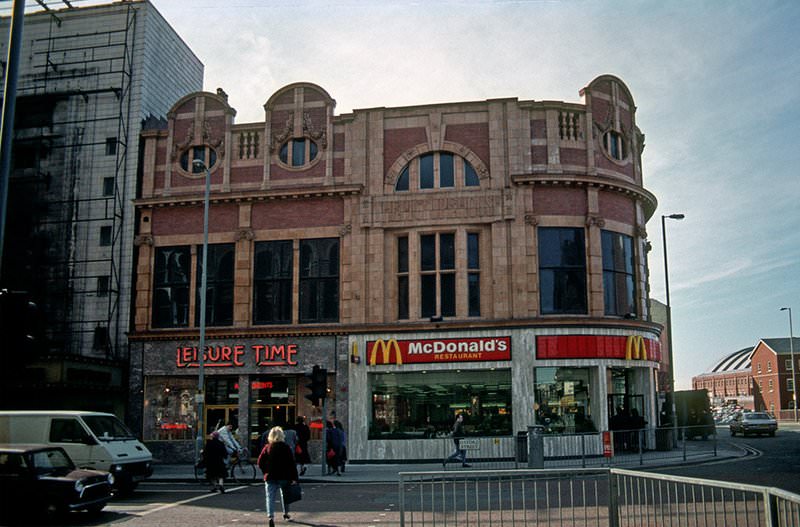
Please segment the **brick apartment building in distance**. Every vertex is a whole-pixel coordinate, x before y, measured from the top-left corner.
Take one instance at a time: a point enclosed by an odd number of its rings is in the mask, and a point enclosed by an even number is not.
[[[237,124],[224,92],[187,94],[172,107],[165,126],[143,131],[141,192],[135,204],[138,211],[135,328],[131,335],[131,399],[141,401],[138,419],[145,440],[158,457],[190,458],[197,419],[194,398],[198,381],[198,332],[205,168],[211,179],[205,379],[205,429],[232,419],[253,451],[260,434],[273,423],[292,423],[297,415],[320,420],[320,409],[307,402],[304,373],[317,364],[329,371],[329,406],[348,430],[348,456],[355,460],[404,460],[436,457],[457,413],[466,412],[466,432],[487,442],[541,423],[556,444],[562,433],[606,431],[615,412],[636,408],[650,424],[657,424],[661,324],[653,323],[649,315],[646,222],[654,212],[657,199],[643,187],[641,163],[643,136],[636,125],[634,100],[622,80],[605,74],[581,90],[582,103],[509,99],[359,110],[335,116],[335,101],[323,88],[307,82],[288,85],[267,98],[264,122]],[[599,434],[591,447],[602,452]]]

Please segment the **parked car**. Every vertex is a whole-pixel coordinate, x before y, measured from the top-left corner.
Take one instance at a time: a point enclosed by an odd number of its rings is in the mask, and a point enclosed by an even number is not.
[[[778,427],[777,421],[766,412],[740,412],[730,423],[730,432],[733,437],[739,432],[744,436],[751,434],[761,435],[766,433],[770,436],[774,436]]]
[[[1,512],[10,516],[14,514],[26,516],[40,514],[53,518],[70,511],[86,510],[92,513],[99,513],[111,497],[114,476],[107,472],[77,468],[63,448],[38,444],[0,444],[0,495],[4,504]]]

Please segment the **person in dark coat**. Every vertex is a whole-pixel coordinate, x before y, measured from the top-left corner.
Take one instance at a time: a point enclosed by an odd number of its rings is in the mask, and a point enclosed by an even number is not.
[[[341,452],[344,440],[344,432],[336,427],[332,421],[326,421],[326,460],[328,467],[327,475],[335,474],[341,477],[340,466]]]
[[[300,452],[296,453],[295,459],[297,464],[300,465],[299,475],[303,475],[306,471],[306,464],[310,464],[310,457],[308,449],[308,445],[311,435],[310,429],[305,422],[305,416],[298,416],[296,420],[295,430],[297,435],[297,444],[300,448]]]
[[[225,493],[224,485],[224,481],[226,474],[226,465],[227,451],[225,445],[219,438],[219,434],[215,431],[210,434],[203,451],[203,461],[205,465],[207,479],[212,485],[211,492],[219,491]]]
[[[466,462],[466,451],[460,447],[460,441],[465,435],[463,422],[464,420],[464,413],[459,413],[455,421],[452,432],[452,437],[454,442],[455,448],[454,452],[446,459],[442,463],[444,468],[449,461],[460,461],[464,468],[472,466]]]
[[[274,502],[280,493],[284,519],[290,520],[289,505],[284,501],[282,490],[292,484],[297,483],[298,475],[293,453],[284,441],[285,437],[283,429],[277,425],[271,429],[268,437],[268,441],[258,458],[258,464],[264,475],[266,503],[266,510],[269,520],[269,527],[274,527]]]
[[[338,434],[341,445],[340,449],[337,451],[339,467],[340,472],[345,472],[345,466],[347,459],[347,436],[340,421],[336,420],[334,421],[335,433]]]

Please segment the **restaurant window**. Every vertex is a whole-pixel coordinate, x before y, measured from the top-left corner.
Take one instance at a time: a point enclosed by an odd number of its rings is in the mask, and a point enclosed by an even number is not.
[[[143,440],[189,440],[195,437],[196,414],[195,397],[197,390],[197,377],[179,377],[151,376],[145,378],[143,428]]]
[[[543,227],[538,229],[538,248],[540,279],[540,298],[542,314],[585,314],[587,310],[586,265],[584,237],[584,230],[579,228]]]
[[[338,238],[300,240],[299,308],[299,321],[303,323],[326,322],[337,322],[339,317],[339,242]]]
[[[535,369],[535,400],[534,407],[536,424],[544,427],[544,432],[550,434],[566,434],[596,432],[596,428],[592,420],[590,398],[590,368],[545,367]]]
[[[190,249],[187,245],[179,247],[156,247],[154,265],[153,328],[188,327],[189,289],[190,263]]]
[[[449,435],[456,417],[460,412],[465,414],[464,428],[467,436],[500,436],[512,434],[511,370],[460,370],[455,374],[447,372],[379,373],[369,375],[369,386],[372,402],[368,439],[410,439],[444,437]]]
[[[207,260],[208,264],[206,295],[206,324],[210,326],[229,326],[233,324],[233,303],[235,252],[235,244],[214,244],[208,246]],[[202,247],[199,245],[197,253],[197,276],[196,283],[197,289],[195,309],[195,326],[199,325],[202,287]]]
[[[254,280],[253,291],[254,296],[253,319],[254,324],[264,324],[287,323],[291,322],[292,312],[293,243],[291,240],[260,242],[255,244]]]
[[[614,232],[602,230],[603,272],[605,315],[625,316],[636,313],[635,294],[633,239],[629,236]]]

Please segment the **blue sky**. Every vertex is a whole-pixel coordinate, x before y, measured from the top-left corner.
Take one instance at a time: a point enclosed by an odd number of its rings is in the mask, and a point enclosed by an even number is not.
[[[646,226],[650,241],[651,296],[664,301],[664,275],[660,215],[681,212],[687,219],[667,222],[676,383],[679,388],[690,388],[691,379],[726,354],[757,343],[759,338],[788,336],[788,316],[781,306],[793,306],[797,330],[800,334],[800,148],[797,143],[800,114],[800,2],[699,1],[549,1],[387,0],[383,1],[251,0],[154,0],[157,7],[206,65],[205,90],[225,89],[240,122],[262,121],[264,103],[274,91],[291,82],[308,81],[324,87],[337,102],[337,115],[353,109],[507,97],[580,101],[578,91],[598,75],[612,73],[625,81],[637,101],[637,123],[646,136],[643,164],[645,186],[659,199],[659,208]]]
[[[205,90],[224,89],[237,112],[236,123],[263,121],[263,104],[279,87],[306,80],[324,87],[337,102],[337,115],[354,109],[508,97],[523,99],[580,101],[578,91],[598,75],[613,73],[627,83],[637,104],[637,123],[646,136],[643,165],[645,187],[657,196],[660,206],[647,225],[650,242],[651,297],[665,301],[660,214],[685,213],[686,220],[667,222],[676,379],[678,388],[689,388],[691,379],[728,353],[756,344],[759,338],[788,337],[788,316],[778,308],[791,305],[795,312],[795,334],[800,334],[800,150],[797,143],[800,110],[800,1],[663,1],[312,0],[152,0],[206,66]]]

